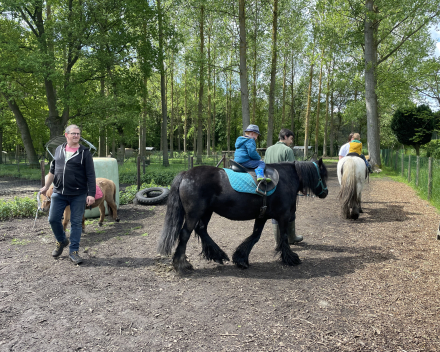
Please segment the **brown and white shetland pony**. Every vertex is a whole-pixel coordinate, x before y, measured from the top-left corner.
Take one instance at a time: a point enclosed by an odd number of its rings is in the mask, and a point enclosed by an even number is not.
[[[361,202],[361,195],[364,183],[368,174],[364,160],[356,156],[347,156],[339,160],[337,167],[338,180],[341,186],[339,194],[339,198],[341,205],[341,214],[343,218],[355,220],[359,218],[359,213],[363,213]]]
[[[103,195],[101,198],[95,199],[95,203],[90,207],[93,208],[99,207],[100,213],[99,226],[102,226],[105,216],[105,208],[104,201],[106,201],[108,206],[109,214],[113,217],[114,221],[118,222],[121,220],[117,217],[116,194],[116,187],[114,182],[108,179],[104,178],[96,178],[96,184],[101,190]],[[40,194],[40,198],[42,206],[43,211],[49,211],[51,202],[51,198],[53,191],[53,184],[46,192],[46,195]],[[63,224],[64,229],[65,231],[70,220],[70,206],[67,206],[64,212]],[[82,225],[83,232],[85,232],[85,218],[83,214]]]

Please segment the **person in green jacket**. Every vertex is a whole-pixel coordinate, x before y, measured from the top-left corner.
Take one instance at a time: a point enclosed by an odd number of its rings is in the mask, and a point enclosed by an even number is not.
[[[266,164],[284,162],[291,162],[295,161],[294,153],[290,146],[293,142],[293,133],[291,130],[282,128],[279,134],[279,141],[274,145],[267,148],[265,155],[264,161]],[[295,232],[295,213],[291,219],[290,219],[288,227],[288,238],[289,244],[292,244],[300,242],[303,240],[303,236],[297,236]],[[278,245],[280,238],[280,232],[278,224],[276,220],[272,218],[272,222],[274,233],[275,239]]]

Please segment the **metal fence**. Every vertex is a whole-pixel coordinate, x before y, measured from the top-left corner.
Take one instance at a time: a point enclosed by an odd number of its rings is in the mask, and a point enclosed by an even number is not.
[[[382,162],[385,166],[390,167],[396,171],[400,175],[406,178],[412,187],[416,189],[418,193],[426,197],[430,201],[440,204],[440,160],[431,158],[411,155],[405,155],[405,151],[402,149],[398,150],[384,149],[381,153]]]

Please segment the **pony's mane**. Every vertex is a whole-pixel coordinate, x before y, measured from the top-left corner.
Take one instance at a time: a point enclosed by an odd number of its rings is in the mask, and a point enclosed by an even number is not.
[[[313,162],[309,161],[295,161],[294,164],[299,177],[300,183],[302,186],[301,192],[307,195],[314,194],[315,189],[318,184],[320,175],[318,174],[319,167],[315,166],[315,164],[318,165],[317,161]],[[322,177],[326,182],[328,176],[326,167],[322,163],[322,169],[323,173]]]

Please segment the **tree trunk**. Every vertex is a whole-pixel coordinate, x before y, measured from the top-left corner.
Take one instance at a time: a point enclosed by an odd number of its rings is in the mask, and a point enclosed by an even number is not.
[[[207,152],[207,156],[211,156],[211,132],[212,128],[211,123],[211,41],[212,25],[212,21],[211,21],[209,29],[208,42],[208,116],[207,127],[206,140]]]
[[[327,84],[326,99],[326,109],[325,124],[324,133],[323,152],[323,157],[327,157],[327,153],[328,133],[328,124],[329,110],[329,106],[330,86],[330,69],[331,65],[329,63],[328,70]]]
[[[163,22],[161,4],[160,0],[157,0],[158,21],[159,39],[159,48],[158,59],[160,67],[161,83],[161,94],[162,116],[162,125],[161,134],[162,140],[163,162],[163,166],[168,167],[169,165],[168,154],[167,131],[167,105],[165,87],[165,71],[164,67],[163,46]]]
[[[312,60],[309,73],[309,83],[307,99],[307,107],[305,121],[305,130],[304,151],[304,159],[308,158],[307,157],[308,148],[309,142],[309,124],[311,109],[311,94],[313,77],[314,59],[314,51],[315,47],[313,47],[312,58]]]
[[[286,85],[287,65],[287,54],[284,55],[283,75],[283,83],[282,102],[282,111],[281,128],[284,128],[285,117],[286,97]]]
[[[268,119],[268,123],[267,148],[273,144],[274,122],[274,112],[275,94],[276,72],[277,50],[277,30],[278,8],[278,0],[274,0],[273,15],[272,38],[272,55],[271,70],[270,87],[269,96]]]
[[[100,157],[106,157],[105,153],[106,151],[106,144],[105,131],[106,133],[105,125],[104,121],[105,117],[104,115],[101,115],[102,121],[102,123],[100,123],[99,130],[99,143],[98,150],[99,148],[98,155]],[[103,99],[105,98],[105,79],[103,76],[100,81],[100,86],[101,86],[100,90],[100,94]]]
[[[174,120],[175,116],[174,101],[174,61],[173,56],[171,59],[172,61],[170,66],[171,74],[170,78],[171,82],[171,93],[170,91],[171,97],[171,103],[170,122],[170,130],[169,134],[170,144],[170,158],[174,158]]]
[[[380,153],[379,127],[378,114],[378,102],[376,92],[377,79],[376,75],[377,59],[377,35],[378,25],[370,17],[377,11],[374,7],[374,0],[366,0],[366,17],[364,26],[365,46],[365,90],[367,119],[367,132],[368,150],[371,164],[381,166]]]
[[[330,157],[333,157],[334,155],[334,104],[333,87],[333,83],[331,86],[330,105],[331,109],[330,110]]]
[[[204,52],[204,6],[201,6],[200,21],[200,69],[199,80],[200,80],[199,84],[198,117],[197,140],[197,164],[202,164],[203,142],[202,130],[203,124],[202,125],[203,112],[203,101],[204,79],[204,56],[203,58]]]
[[[38,165],[38,159],[33,145],[29,127],[19,107],[16,103],[15,100],[8,97],[3,93],[4,97],[6,100],[10,109],[13,113],[15,117],[18,129],[20,132],[24,147],[30,164],[34,167]]]
[[[216,129],[216,71],[214,67],[213,78],[213,109],[212,126],[213,124],[212,133],[212,149],[213,153],[216,153],[215,135]]]
[[[316,116],[315,135],[315,152],[318,156],[319,133],[319,126],[320,106],[322,80],[323,58],[324,50],[322,50],[321,57],[321,63],[319,81],[318,96],[317,107]]]
[[[243,131],[247,128],[250,123],[249,98],[248,85],[246,58],[247,45],[246,40],[246,28],[245,21],[246,23],[245,8],[245,0],[239,0],[239,21],[240,43],[240,85],[241,95],[242,117],[242,121]]]
[[[184,92],[184,119],[183,138],[183,148],[185,154],[187,151],[187,142],[188,122],[188,118],[187,99],[187,68],[185,64],[185,73]]]

